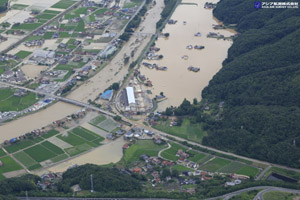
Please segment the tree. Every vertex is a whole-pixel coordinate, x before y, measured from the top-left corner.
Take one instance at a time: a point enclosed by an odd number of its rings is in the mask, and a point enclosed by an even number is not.
[[[120,83],[116,82],[114,83],[113,83],[111,88],[116,91],[119,89],[119,84]]]
[[[117,114],[114,118],[115,121],[121,121],[123,119],[118,115]]]

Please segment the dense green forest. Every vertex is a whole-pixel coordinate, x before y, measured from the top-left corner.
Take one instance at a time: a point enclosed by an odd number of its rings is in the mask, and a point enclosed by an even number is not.
[[[91,190],[91,181],[90,176],[92,173],[93,177],[94,183],[94,190],[100,192],[119,192],[138,191],[142,189],[141,185],[138,180],[139,179],[134,178],[129,175],[121,173],[118,169],[114,168],[108,168],[102,167],[95,165],[88,164],[83,166],[74,168],[67,171],[63,174],[63,179],[60,184],[64,187],[70,187],[78,183],[82,189],[87,190]]]
[[[216,74],[202,93],[203,101],[198,103],[191,104],[185,100],[182,105],[175,109],[167,109],[167,114],[186,115],[192,116],[192,121],[196,123],[202,122],[209,135],[203,139],[203,144],[250,157],[299,168],[300,164],[300,58],[300,9],[254,9],[254,0],[221,0],[213,12],[215,16],[226,24],[236,24],[236,28],[240,35],[235,39],[233,44],[228,51],[228,57],[223,63],[222,69]],[[203,111],[206,105],[210,105],[210,112]],[[224,107],[220,110],[217,105],[224,101]]]
[[[5,1],[1,2],[0,0],[0,13],[5,12],[7,9],[7,2]],[[2,3],[2,4],[1,5],[1,3]]]

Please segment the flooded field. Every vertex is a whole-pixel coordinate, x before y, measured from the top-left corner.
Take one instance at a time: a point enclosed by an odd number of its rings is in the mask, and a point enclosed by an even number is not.
[[[65,117],[81,109],[81,108],[73,105],[61,102],[59,102],[45,109],[38,112],[21,118],[5,124],[1,126],[0,127],[0,141],[2,142],[9,139],[19,136],[31,131],[42,127],[52,123],[52,122]]]
[[[168,99],[160,103],[159,104],[159,110],[163,110],[170,105],[177,106],[182,102],[184,98],[191,100],[194,98],[201,99],[201,93],[204,87],[208,85],[209,82],[212,78],[222,67],[221,63],[227,56],[227,51],[233,42],[229,41],[219,40],[212,38],[207,38],[206,35],[210,32],[216,32],[228,36],[232,35],[232,33],[226,30],[214,30],[211,25],[218,23],[213,19],[212,10],[203,9],[205,1],[193,0],[189,0],[182,2],[196,3],[199,5],[188,4],[179,5],[176,9],[171,18],[178,21],[176,24],[166,26],[163,32],[171,34],[168,39],[160,38],[156,41],[156,46],[160,48],[158,54],[162,54],[164,56],[162,60],[156,61],[146,61],[152,64],[155,63],[159,66],[165,66],[169,69],[166,71],[160,71],[153,69],[149,69],[143,66],[141,68],[141,74],[143,74],[152,81],[153,85],[152,89],[153,97],[163,92]],[[189,45],[202,45],[206,47],[202,50],[194,49],[190,50],[186,48]],[[196,73],[187,70],[189,66],[197,67],[201,70]],[[201,37],[194,36],[196,32],[201,32]],[[186,55],[189,58],[185,60],[181,57]],[[184,20],[187,23],[184,25]]]
[[[22,70],[26,76],[30,78],[34,78],[40,75],[40,72],[47,69],[47,66],[35,65],[25,65],[21,67]]]
[[[82,165],[88,163],[92,164],[101,165],[118,162],[122,157],[123,156],[123,152],[122,148],[125,143],[125,142],[122,137],[116,140],[104,145],[99,147],[88,153],[82,155],[73,159],[67,161],[52,167],[48,169],[48,171],[55,172],[61,172],[65,171],[70,167],[76,164],[78,165]],[[40,173],[42,172],[37,172]]]

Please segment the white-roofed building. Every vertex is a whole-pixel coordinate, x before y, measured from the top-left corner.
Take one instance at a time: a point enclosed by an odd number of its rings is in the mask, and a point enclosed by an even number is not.
[[[128,102],[129,106],[134,105],[136,103],[135,98],[134,91],[133,87],[126,87],[126,90]]]

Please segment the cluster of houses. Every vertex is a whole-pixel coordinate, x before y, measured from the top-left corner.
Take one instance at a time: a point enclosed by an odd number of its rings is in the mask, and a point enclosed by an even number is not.
[[[55,51],[51,50],[40,50],[38,49],[34,51],[31,58],[27,61],[30,63],[30,62],[34,64],[39,65],[52,66],[55,62]]]
[[[81,7],[97,7],[98,5],[93,1],[86,0],[82,1]]]
[[[144,62],[141,64],[150,69],[154,69],[164,71],[166,71],[168,68],[164,66],[159,66],[156,64],[152,64],[145,62]]]
[[[24,23],[37,23],[38,21],[38,19],[34,17],[30,17],[26,19],[25,18]]]
[[[220,29],[225,29],[225,26],[221,24],[217,24],[217,25],[214,24],[212,25],[213,29],[217,30]]]
[[[190,45],[189,44],[186,48],[190,50],[194,48],[195,49],[199,49],[200,50],[205,48],[205,46],[199,45],[194,45],[196,46]]]
[[[41,46],[44,44],[45,40],[46,39],[38,39],[40,40],[35,40],[25,41],[23,44],[28,47]]]
[[[134,138],[137,139],[139,139],[143,137],[144,139],[148,139],[153,138],[151,137],[155,135],[155,133],[149,130],[144,129],[137,127],[135,127],[131,129],[126,133],[124,135],[124,139],[126,140],[130,140]]]
[[[24,73],[19,69],[16,71],[8,70],[2,73],[1,76],[1,80],[7,82],[11,83],[20,84],[25,83],[23,82],[27,81],[27,78],[26,78]]]
[[[14,30],[11,32],[9,32],[10,34],[15,35],[23,35],[26,33],[24,31],[20,30]]]
[[[8,38],[1,35],[0,36],[0,43],[7,41]]]
[[[16,62],[19,58],[17,56],[10,54],[3,54],[1,55],[0,56],[0,62],[12,60],[16,60]]]
[[[225,36],[219,33],[209,32],[207,35],[208,38],[224,38]]]
[[[146,78],[146,76],[141,74],[139,70],[135,69],[134,74],[135,77],[139,80],[144,83],[144,85],[148,87],[152,87],[153,85],[151,81],[150,80]]]
[[[155,51],[151,51],[147,53],[146,54],[146,59],[149,60],[159,60],[163,58],[163,55],[157,54],[156,55]]]
[[[216,3],[206,2],[204,6],[205,9],[212,9],[216,7]]]
[[[189,71],[195,72],[199,72],[200,70],[201,69],[196,67],[190,66],[187,68]]]
[[[63,173],[59,172],[60,173],[52,173],[44,174],[40,176],[40,180],[38,180],[37,185],[40,189],[44,190],[51,189],[57,186],[56,185],[55,183],[59,182],[62,178]]]
[[[170,19],[169,21],[168,19],[168,24],[176,24],[177,22],[177,20]]]

